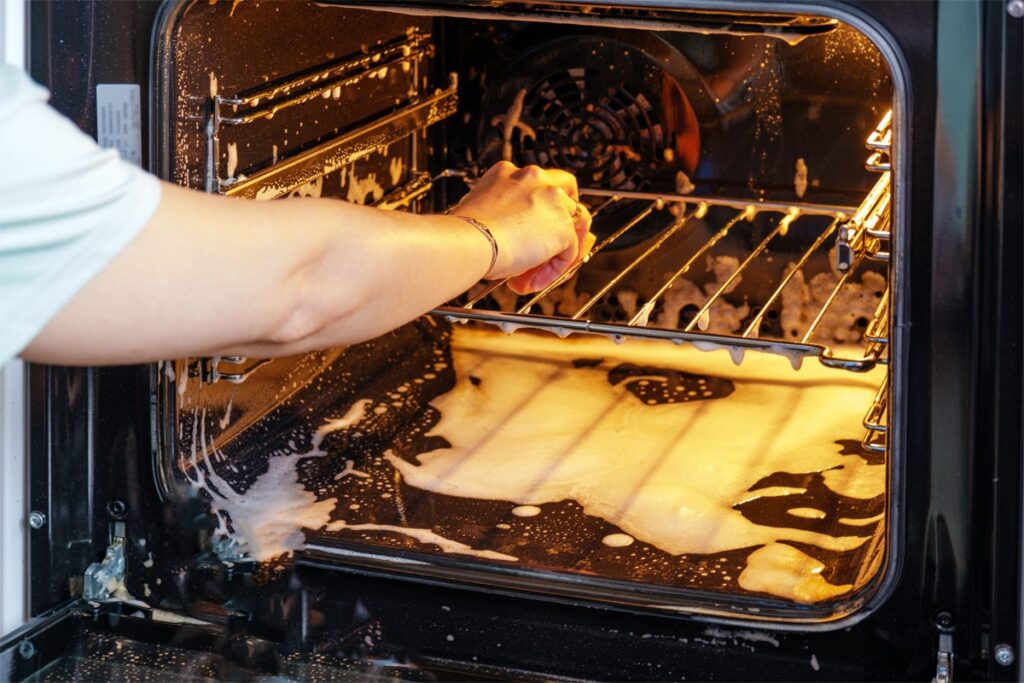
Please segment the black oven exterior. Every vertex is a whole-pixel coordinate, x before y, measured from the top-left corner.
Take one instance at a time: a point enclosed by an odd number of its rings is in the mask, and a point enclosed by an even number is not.
[[[1022,191],[1024,23],[1000,0],[980,3],[822,3],[818,11],[862,21],[892,41],[907,89],[909,190],[906,194],[906,297],[900,314],[908,338],[902,383],[908,408],[901,428],[905,446],[899,556],[893,584],[867,618],[847,628],[760,631],[680,617],[544,601],[513,594],[481,593],[371,576],[324,577],[314,556],[300,562],[293,582],[268,595],[214,561],[194,556],[194,510],[164,508],[159,501],[153,457],[156,425],[153,366],[81,369],[35,366],[30,369],[29,509],[43,513],[45,524],[29,531],[30,607],[35,620],[2,642],[2,671],[21,678],[64,652],[73,638],[90,629],[127,632],[142,640],[176,640],[196,649],[232,651],[234,636],[304,648],[309,603],[326,605],[354,632],[378,628],[394,646],[433,668],[438,676],[556,677],[594,679],[929,679],[951,660],[957,677],[1016,680],[1021,637],[1022,275]],[[150,134],[143,165],[155,170],[152,53],[159,14],[170,10],[155,2],[92,2],[31,4],[29,70],[51,90],[53,104],[90,134],[96,134],[96,83],[141,84],[143,129]],[[115,522],[162,545],[171,575],[180,576],[206,618],[223,626],[224,641],[199,628],[126,618],[76,599],[86,567],[103,558]],[[268,654],[250,649],[235,658],[258,666]],[[128,566],[146,559],[129,549]],[[736,2],[735,8],[764,9],[756,4]]]

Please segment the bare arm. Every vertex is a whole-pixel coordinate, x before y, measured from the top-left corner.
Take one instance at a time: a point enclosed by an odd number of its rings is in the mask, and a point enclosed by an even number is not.
[[[22,354],[28,360],[66,364],[130,363],[193,355],[225,355],[276,356],[367,340],[396,327],[463,292],[480,279],[517,276],[515,284],[521,292],[541,288],[581,256],[587,242],[590,219],[586,212],[573,221],[575,180],[565,173],[502,164],[491,170],[455,212],[475,217],[489,226],[499,242],[499,260],[488,274],[492,246],[480,231],[458,218],[388,212],[333,200],[291,199],[273,202],[251,202],[200,194],[165,183],[160,205],[147,226],[119,256],[71,300]]]

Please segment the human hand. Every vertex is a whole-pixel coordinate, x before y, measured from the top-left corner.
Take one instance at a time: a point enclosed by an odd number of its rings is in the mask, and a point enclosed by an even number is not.
[[[520,295],[541,290],[586,256],[594,242],[594,236],[589,232],[592,219],[587,208],[578,202],[578,189],[575,177],[562,170],[546,170],[536,166],[517,167],[510,162],[502,161],[494,165],[484,174],[471,191],[452,211],[454,215],[472,217],[489,227],[498,244],[498,259],[484,278],[491,280],[509,278],[509,287]]]

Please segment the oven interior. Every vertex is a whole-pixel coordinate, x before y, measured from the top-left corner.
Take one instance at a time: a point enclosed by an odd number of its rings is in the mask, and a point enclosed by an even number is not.
[[[890,333],[896,288],[894,86],[879,48],[852,25],[818,16],[510,3],[499,8],[426,2],[401,6],[237,2],[184,4],[166,24],[158,57],[159,164],[165,177],[190,187],[253,200],[312,195],[416,212],[445,212],[499,159],[574,172],[598,237],[589,259],[541,293],[518,297],[500,282],[483,283],[419,320],[367,344],[280,359],[192,358],[163,362],[157,374],[161,489],[170,498],[202,500],[210,512],[209,539],[221,562],[271,573],[292,563],[602,604],[776,623],[831,622],[860,611],[881,584],[892,557],[893,449],[888,432],[897,388],[890,381]]]

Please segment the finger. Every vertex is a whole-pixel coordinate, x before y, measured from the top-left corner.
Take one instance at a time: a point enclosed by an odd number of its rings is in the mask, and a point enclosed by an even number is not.
[[[563,190],[568,196],[574,200],[579,200],[578,182],[575,176],[563,170],[557,169],[549,169],[544,172],[543,179],[553,185]]]
[[[503,160],[495,163],[483,174],[482,178],[491,176],[498,177],[508,177],[521,170],[516,165],[509,161]]]
[[[509,279],[507,284],[516,294],[523,295],[542,290],[553,282],[567,270],[588,255],[596,240],[596,236],[586,231],[581,237],[580,248],[570,261],[569,250],[552,258],[547,262]]]
[[[583,204],[567,196],[563,191],[559,191],[557,196],[561,197],[561,202],[568,212],[573,224],[573,229],[575,233],[575,261],[570,261],[570,265],[589,254],[589,248],[594,242],[593,236],[589,232],[592,221],[592,217],[587,207]],[[591,237],[588,245],[588,235]]]
[[[520,168],[518,168],[511,173],[510,177],[517,180],[539,180],[545,176],[545,170],[535,164],[531,164]]]
[[[533,293],[542,289],[555,280],[560,274],[558,268],[550,262],[547,262],[515,277],[509,279],[508,285],[516,294],[523,295]]]
[[[577,206],[582,206],[573,198],[560,188],[550,186],[544,190],[545,196],[549,196],[561,206],[574,224],[576,219],[572,216],[577,210]]]
[[[588,208],[583,204],[579,202],[579,214],[574,220],[574,228],[578,235],[582,236],[589,233],[592,223],[592,216]]]

